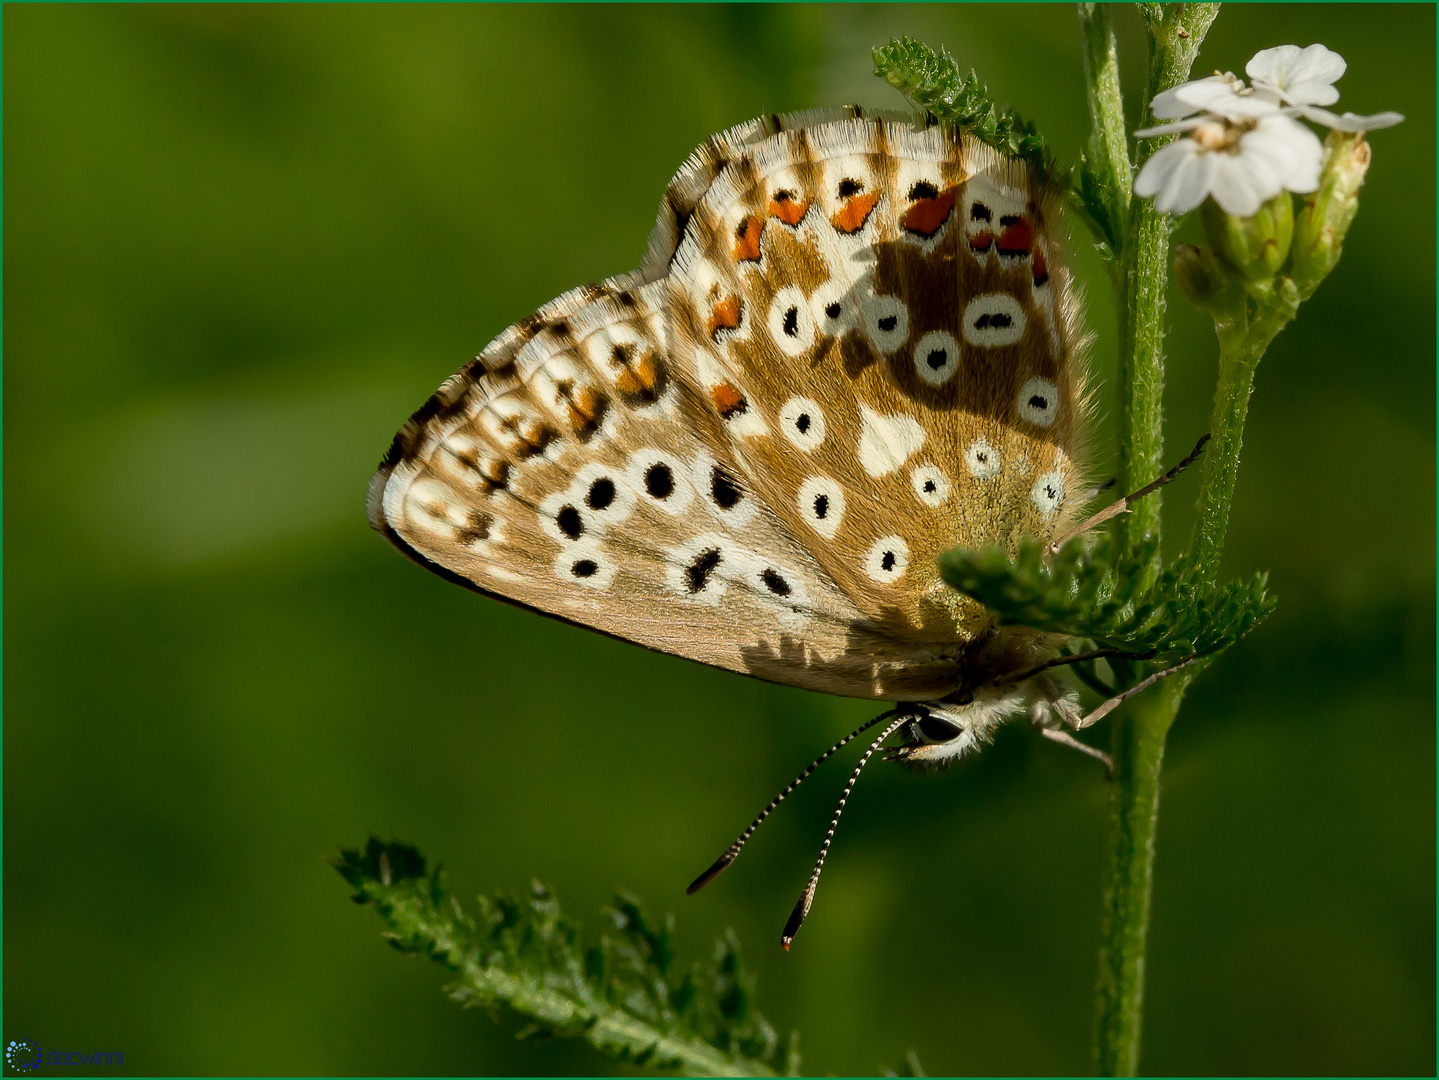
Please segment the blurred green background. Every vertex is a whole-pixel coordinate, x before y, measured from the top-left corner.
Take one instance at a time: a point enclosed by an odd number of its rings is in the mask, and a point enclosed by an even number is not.
[[[985,753],[939,777],[870,769],[839,835],[814,914],[791,955],[776,940],[822,836],[844,766],[830,767],[771,821],[733,871],[694,899],[681,891],[802,763],[874,709],[706,670],[487,602],[420,571],[369,532],[362,513],[366,478],[403,418],[497,331],[566,288],[635,266],[666,178],[703,137],[754,114],[850,101],[898,107],[899,97],[870,76],[869,47],[901,32],[947,46],[1074,160],[1086,126],[1072,7],[159,7],[5,6],[5,1035],[54,1048],[121,1051],[134,1073],[557,1073],[608,1068],[581,1043],[515,1043],[514,1024],[460,1011],[440,994],[440,969],[395,955],[322,857],[373,832],[409,839],[449,865],[461,895],[545,879],[592,931],[614,885],[674,912],[691,956],[734,925],[759,976],[759,1004],[780,1029],[800,1028],[808,1072],[870,1073],[915,1049],[931,1073],[1068,1073],[1087,1069],[1106,787],[1093,763],[1013,726]],[[1279,612],[1197,684],[1172,735],[1159,837],[1144,1066],[1151,1073],[1430,1073],[1435,1069],[1435,11],[1430,5],[1228,7],[1195,70],[1236,69],[1261,47],[1322,40],[1349,59],[1341,109],[1404,111],[1407,123],[1374,136],[1375,161],[1344,261],[1259,368],[1227,560],[1233,574],[1271,566]],[[1205,430],[1215,351],[1211,330],[1174,296],[1167,403],[1172,454]],[[1105,412],[1114,346],[1107,284],[1084,243],[1074,257],[1087,289]],[[1168,489],[1169,541],[1184,536],[1195,488],[1191,477]],[[1128,78],[1144,64],[1136,16],[1118,13]]]

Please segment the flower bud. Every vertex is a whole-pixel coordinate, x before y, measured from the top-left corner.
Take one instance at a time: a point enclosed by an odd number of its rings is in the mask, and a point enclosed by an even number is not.
[[[1291,273],[1303,297],[1310,295],[1322,279],[1330,273],[1340,257],[1344,238],[1357,210],[1358,195],[1371,161],[1371,150],[1362,133],[1348,133],[1335,130],[1327,137],[1319,188],[1306,198],[1294,226],[1294,250]]]
[[[1290,194],[1282,191],[1263,205],[1251,218],[1239,218],[1227,213],[1211,199],[1204,202],[1201,213],[1206,233],[1215,250],[1227,264],[1250,281],[1270,280],[1283,265],[1289,253],[1294,225],[1293,206]]]
[[[1176,245],[1173,266],[1174,280],[1183,294],[1193,305],[1217,318],[1224,318],[1244,311],[1244,294],[1230,269],[1219,261],[1209,249],[1181,243]]]

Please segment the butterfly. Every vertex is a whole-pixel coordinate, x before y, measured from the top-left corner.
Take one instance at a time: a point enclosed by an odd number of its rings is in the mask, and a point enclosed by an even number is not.
[[[707,139],[669,182],[640,270],[569,291],[505,330],[437,390],[398,432],[369,488],[372,526],[419,565],[483,594],[671,654],[786,685],[897,704],[822,754],[689,889],[693,893],[726,867],[770,810],[818,765],[869,727],[885,724],[847,785],[812,877],[782,936],[786,949],[808,911],[839,816],[865,762],[898,730],[905,740],[890,756],[915,765],[946,763],[983,744],[1006,718],[1026,714],[1047,736],[1108,760],[1063,729],[1081,727],[1076,695],[1053,676],[1060,643],[1023,627],[997,627],[981,605],[942,582],[935,559],[943,550],[1065,538],[1083,524],[1086,338],[1058,234],[1058,194],[1024,164],[932,119],[868,113],[856,106],[758,118]]]

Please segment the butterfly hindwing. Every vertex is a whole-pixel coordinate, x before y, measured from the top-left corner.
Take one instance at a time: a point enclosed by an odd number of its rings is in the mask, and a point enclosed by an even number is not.
[[[1021,535],[1048,536],[1075,517],[1078,474],[1072,457],[1083,405],[1077,321],[1053,240],[1054,201],[1022,165],[945,129],[857,117],[775,134],[729,164],[696,205],[669,272],[671,345],[677,368],[698,386],[747,480],[859,608],[901,638],[941,641],[972,638],[986,623],[982,609],[942,585],[934,558],[948,546],[1014,545]]]
[[[956,679],[956,648],[922,647],[896,639],[865,617],[756,495],[729,452],[721,427],[671,361],[665,344],[664,285],[635,276],[573,291],[500,335],[479,358],[448,381],[402,431],[372,486],[371,521],[409,555],[492,594],[652,648],[777,681],[853,696],[923,698],[952,689]]]

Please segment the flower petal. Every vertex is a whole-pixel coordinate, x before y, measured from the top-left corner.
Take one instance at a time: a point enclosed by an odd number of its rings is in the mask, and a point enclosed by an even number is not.
[[[1206,117],[1193,117],[1188,119],[1174,121],[1148,128],[1136,130],[1133,134],[1138,138],[1147,138],[1190,131],[1196,128],[1206,121]]]
[[[1156,210],[1175,215],[1181,215],[1199,206],[1208,195],[1222,155],[1203,151],[1190,157],[1178,168],[1172,171],[1168,182],[1155,200]],[[1180,141],[1193,143],[1193,139]]]
[[[1144,165],[1134,183],[1134,193],[1141,197],[1153,197],[1168,185],[1176,171],[1186,167],[1193,156],[1202,150],[1192,139],[1180,139],[1157,151]]]
[[[1337,81],[1347,71],[1347,65],[1342,56],[1317,43],[1302,49],[1290,44],[1260,51],[1248,63],[1245,70],[1252,80],[1260,80],[1293,94],[1301,84],[1312,83],[1328,85]],[[1334,97],[1327,104],[1337,99],[1337,91]]]
[[[1236,84],[1241,88],[1243,83],[1231,74],[1218,74],[1198,80],[1194,80],[1175,87],[1156,96],[1151,103],[1151,112],[1156,119],[1174,119],[1187,116],[1208,106],[1209,100],[1233,95]]]
[[[1389,111],[1365,117],[1348,111],[1341,116],[1328,110],[1311,106],[1301,106],[1296,111],[1307,119],[1341,131],[1354,132],[1377,130],[1394,126],[1404,120],[1404,116],[1396,112]]]
[[[1301,52],[1300,47],[1293,45],[1284,45],[1263,50],[1255,54],[1246,65],[1246,74],[1252,79],[1259,79],[1282,85],[1283,75],[1297,60]]]
[[[1217,155],[1211,155],[1218,163],[1210,183],[1210,192],[1216,203],[1227,213],[1236,217],[1252,217],[1261,205],[1281,190],[1279,185],[1271,183],[1255,169],[1253,160],[1246,160],[1244,155]]]
[[[1151,102],[1151,111],[1153,116],[1158,119],[1175,119],[1189,115],[1199,110],[1200,106],[1193,106],[1179,100],[1179,92],[1192,85],[1192,83],[1185,83],[1157,95]]]
[[[1314,133],[1290,118],[1282,116],[1266,119],[1254,130],[1243,136],[1240,141],[1240,157],[1246,159],[1256,175],[1271,178],[1275,185],[1296,192],[1309,192],[1317,188],[1323,153],[1322,144]]]

